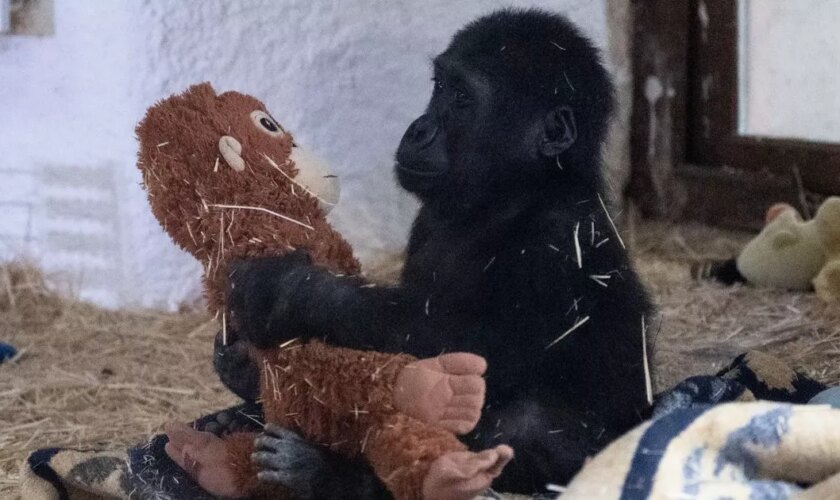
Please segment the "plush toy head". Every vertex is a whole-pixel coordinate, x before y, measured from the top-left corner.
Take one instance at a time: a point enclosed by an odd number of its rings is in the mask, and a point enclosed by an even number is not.
[[[840,259],[840,198],[834,197],[825,201],[811,221],[804,221],[796,210],[790,205],[778,204],[770,208],[767,215],[767,223],[762,232],[745,247],[737,259],[738,270],[750,283],[765,286],[804,290],[812,287],[812,281],[832,257]]]
[[[222,311],[228,259],[278,255],[300,248],[307,249],[315,261],[337,272],[358,272],[358,265],[349,246],[327,223],[324,216],[338,200],[338,182],[316,158],[299,148],[293,138],[268,112],[260,101],[237,92],[216,93],[210,84],[204,83],[161,101],[150,108],[136,130],[140,145],[138,164],[154,215],[177,244],[204,264],[206,289],[212,313]]]
[[[825,257],[815,223],[804,221],[796,210],[791,207],[785,207],[776,213],[760,234],[747,244],[737,259],[738,270],[749,282],[756,285],[803,290],[810,288],[813,277],[818,273],[825,261]]]

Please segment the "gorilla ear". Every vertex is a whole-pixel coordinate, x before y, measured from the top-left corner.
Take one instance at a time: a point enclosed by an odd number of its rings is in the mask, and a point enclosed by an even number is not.
[[[540,153],[546,157],[556,157],[571,147],[577,139],[577,130],[573,110],[567,106],[558,106],[547,113],[545,120],[545,125],[544,136],[540,146]]]

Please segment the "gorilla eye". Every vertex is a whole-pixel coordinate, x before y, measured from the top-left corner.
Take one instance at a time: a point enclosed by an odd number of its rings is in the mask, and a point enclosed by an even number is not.
[[[273,137],[279,137],[285,134],[285,130],[266,112],[259,110],[255,110],[250,115],[254,124],[262,131]]]
[[[455,95],[455,104],[459,106],[465,106],[469,104],[471,100],[469,95],[465,92],[460,90],[456,90]]]
[[[434,90],[443,90],[444,86],[443,81],[437,77],[433,77],[432,80],[434,84]]]

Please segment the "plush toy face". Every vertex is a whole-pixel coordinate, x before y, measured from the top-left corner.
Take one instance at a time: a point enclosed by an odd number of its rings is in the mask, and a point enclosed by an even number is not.
[[[236,92],[217,93],[207,83],[193,86],[184,93],[164,100],[152,107],[137,128],[141,149],[138,162],[155,216],[180,246],[204,262],[228,238],[228,245],[242,242],[242,238],[259,239],[257,234],[231,234],[230,228],[242,229],[231,222],[239,213],[259,214],[305,228],[311,226],[313,218],[321,217],[336,204],[339,194],[337,178],[329,173],[322,162],[298,147],[291,134],[270,115],[260,101]]]
[[[759,235],[754,238],[742,251],[737,260],[737,266],[742,275],[750,282],[758,285],[792,289],[809,289],[814,276],[819,272],[825,261],[825,255],[816,220],[805,222],[794,208],[788,206],[777,211]]]
[[[247,259],[282,255],[296,249],[306,250],[314,262],[335,272],[353,274],[359,272],[359,264],[352,254],[352,248],[326,221],[325,214],[338,200],[338,182],[317,159],[297,146],[292,136],[266,110],[261,102],[244,94],[229,92],[218,95],[208,83],[192,87],[182,94],[165,99],[150,108],[137,128],[140,147],[138,162],[153,213],[165,230],[179,246],[201,261],[205,268],[204,283],[210,311],[217,314],[224,311],[227,282],[227,265],[231,259]]]

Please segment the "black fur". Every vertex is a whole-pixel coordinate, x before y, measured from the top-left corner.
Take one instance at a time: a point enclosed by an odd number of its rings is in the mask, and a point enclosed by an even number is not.
[[[737,283],[747,283],[746,279],[740,272],[737,267],[737,260],[733,258],[726,260],[708,260],[695,263],[691,265],[691,274],[693,279],[703,279],[712,278],[726,285],[733,285]]]
[[[247,342],[242,341],[231,328],[226,332],[218,332],[214,341],[214,368],[222,383],[232,392],[247,402],[255,402],[259,397],[259,370],[255,363],[250,359]]]
[[[256,439],[253,459],[261,469],[259,479],[282,484],[293,493],[295,500],[355,500],[359,499],[374,500],[384,500],[392,498],[388,491],[373,473],[369,465],[359,459],[349,460],[325,447],[311,444],[293,432],[269,424],[262,435]]]
[[[478,428],[464,439],[475,450],[507,442],[517,455],[496,483],[500,490],[530,493],[570,479],[587,457],[638,422],[648,409],[643,368],[642,319],[652,308],[603,207],[604,193],[600,152],[613,103],[611,82],[593,46],[563,17],[534,10],[503,10],[474,21],[456,34],[447,50],[435,59],[435,90],[425,114],[409,127],[397,153],[397,174],[400,184],[419,198],[423,205],[411,232],[404,272],[398,287],[367,287],[360,278],[337,277],[297,259],[272,259],[240,263],[232,275],[231,315],[244,339],[266,347],[295,337],[320,338],[339,346],[433,356],[445,351],[469,351],[485,356],[489,362],[487,404]]]

